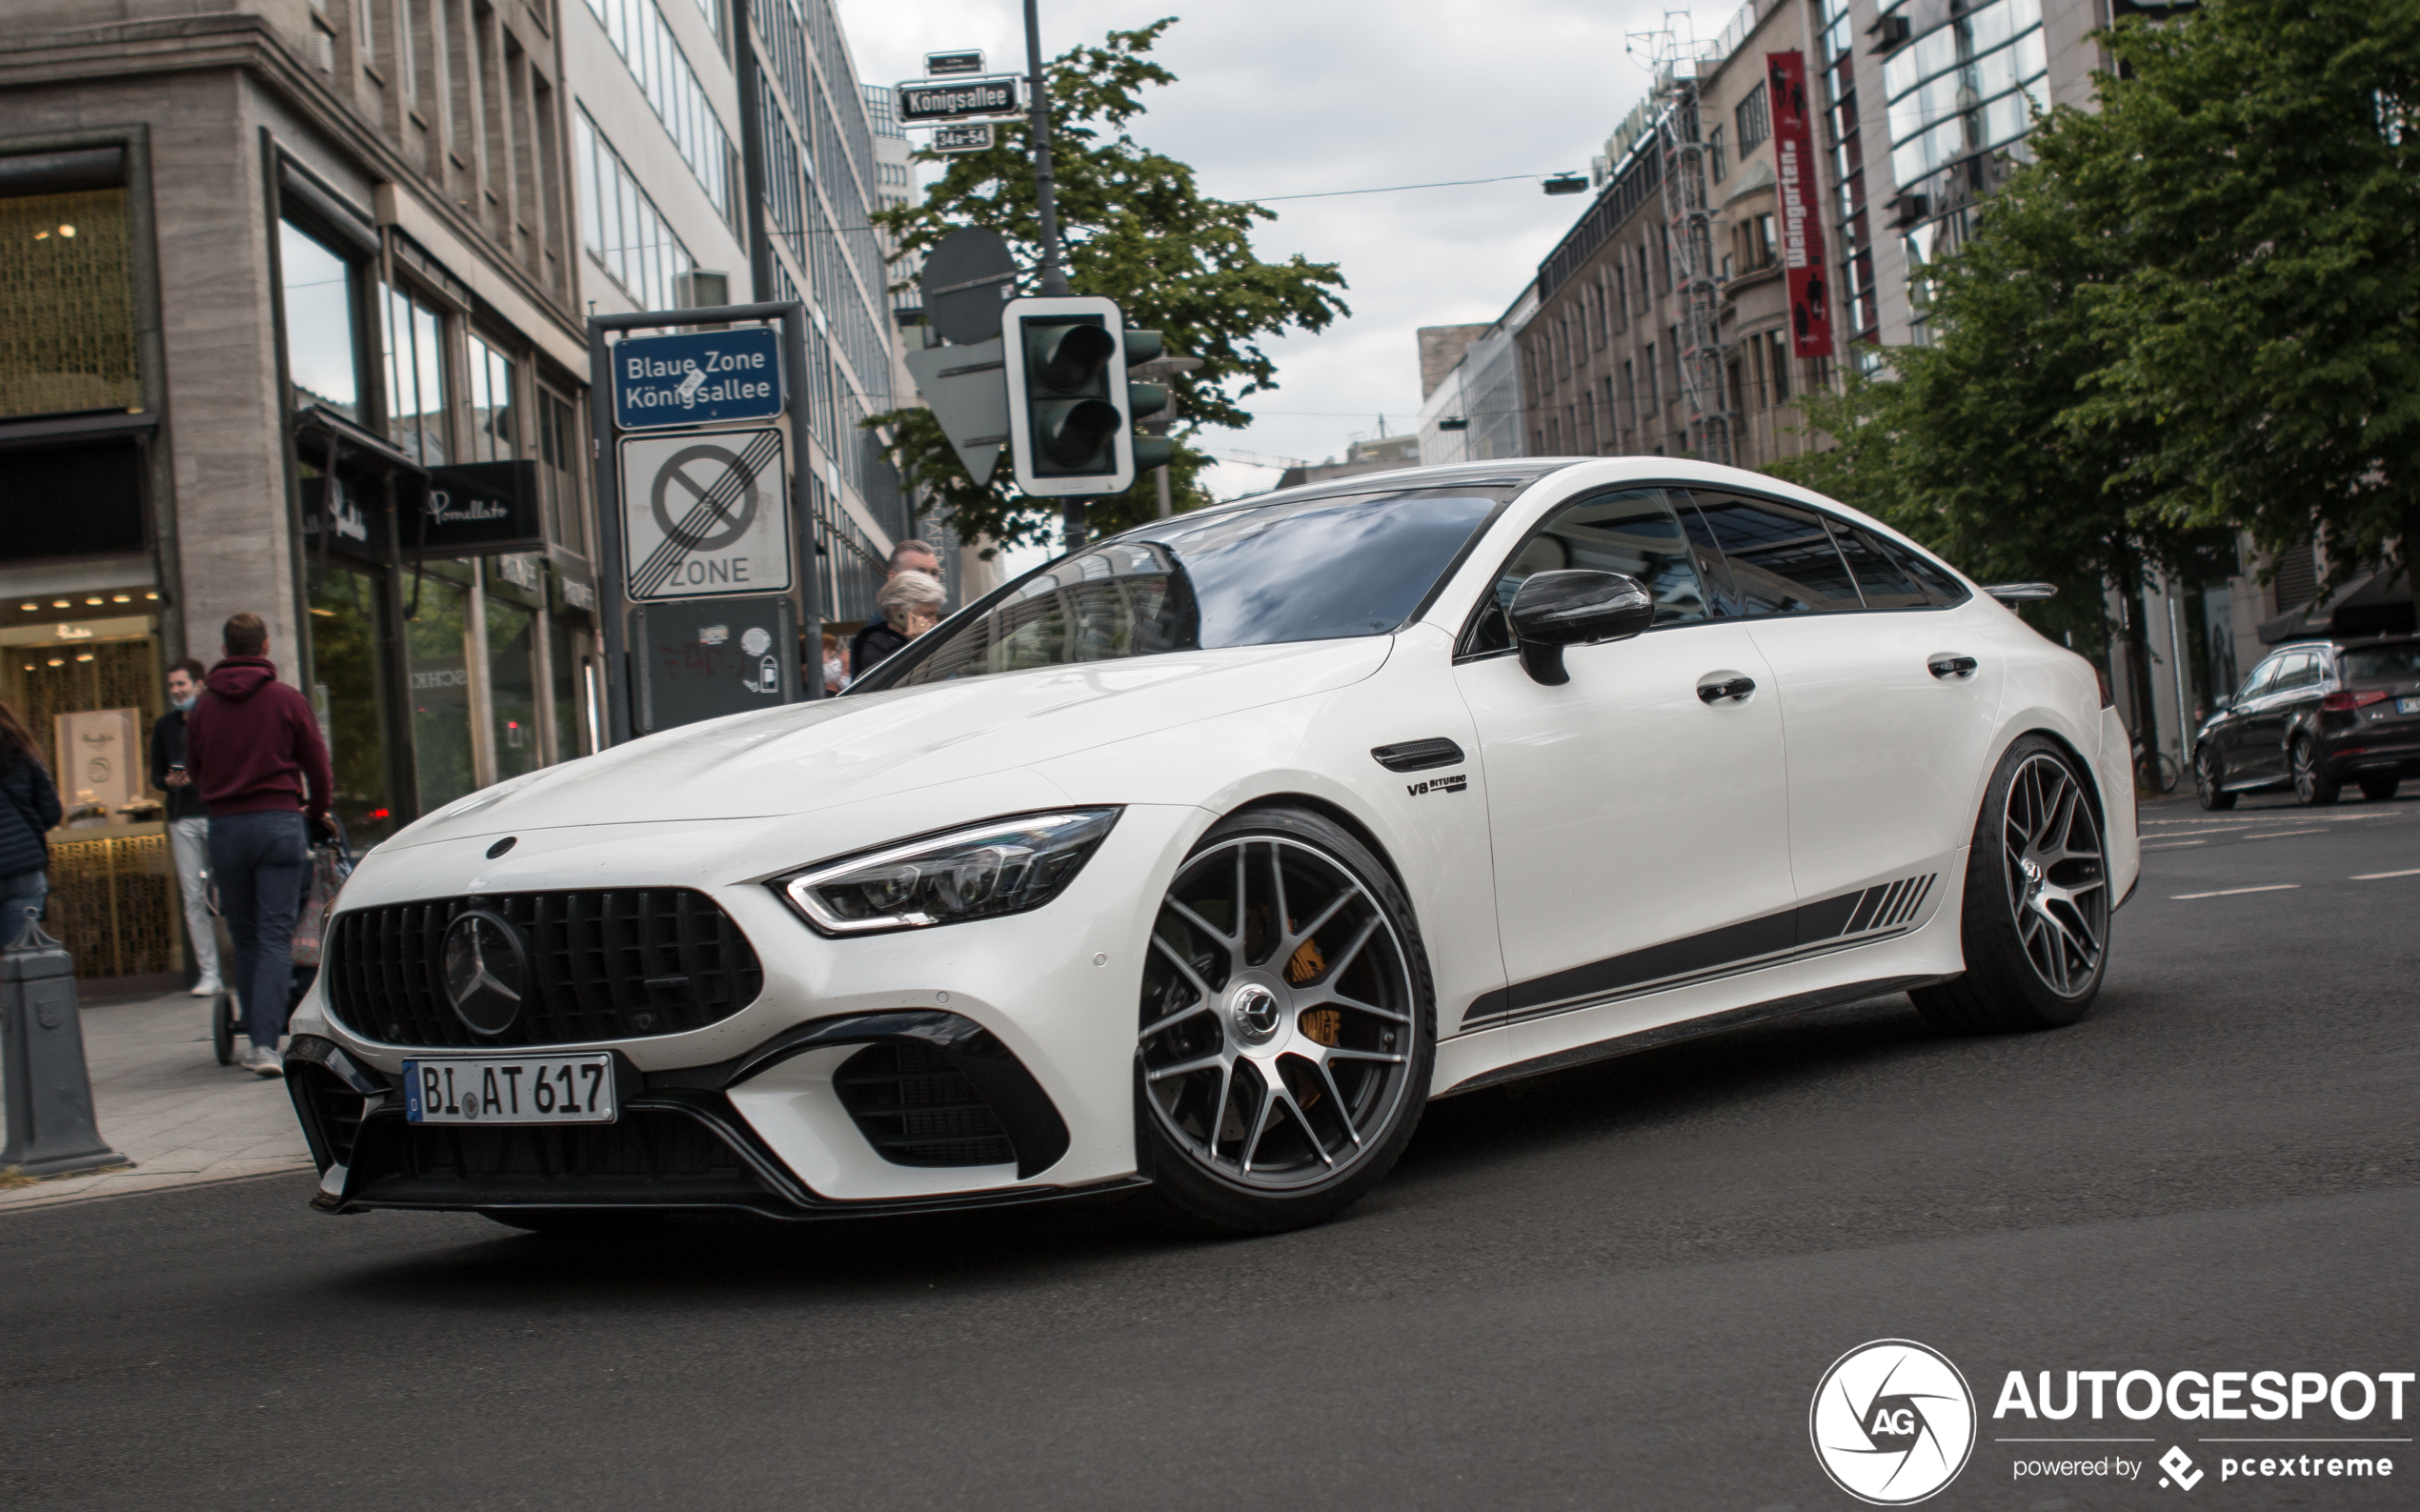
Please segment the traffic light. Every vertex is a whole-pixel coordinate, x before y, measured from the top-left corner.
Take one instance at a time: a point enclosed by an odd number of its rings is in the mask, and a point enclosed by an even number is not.
[[[1125,491],[1136,477],[1137,456],[1126,367],[1133,358],[1119,305],[1103,296],[1019,297],[1002,307],[1013,471],[1018,487],[1029,494],[1051,496],[1109,494]],[[1155,410],[1167,402],[1164,391],[1153,391]],[[1157,333],[1148,333],[1152,355],[1159,348]]]
[[[1133,463],[1138,474],[1166,465],[1173,459],[1174,444],[1164,433],[1173,415],[1170,390],[1159,384],[1133,380],[1130,371],[1126,379],[1128,422],[1133,432]],[[1123,363],[1127,371],[1161,361],[1164,348],[1160,333],[1128,329],[1124,333]]]

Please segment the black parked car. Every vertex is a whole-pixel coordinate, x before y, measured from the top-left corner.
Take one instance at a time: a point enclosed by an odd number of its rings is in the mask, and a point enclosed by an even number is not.
[[[2203,809],[2228,810],[2240,793],[2290,786],[2305,805],[2335,803],[2344,784],[2354,784],[2372,801],[2390,799],[2403,776],[2420,776],[2420,635],[2299,642],[2281,646],[2251,672],[2232,696],[2220,704],[2196,736],[2195,786]]]

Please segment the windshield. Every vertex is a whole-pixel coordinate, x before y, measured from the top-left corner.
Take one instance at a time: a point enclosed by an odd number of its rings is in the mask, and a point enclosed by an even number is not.
[[[1514,489],[1462,486],[1245,506],[1157,522],[1050,564],[997,595],[981,614],[932,632],[932,645],[917,644],[905,666],[865,679],[863,688],[898,687],[1029,668],[1106,661],[1164,652],[1379,635],[1407,621]]]
[[[2349,681],[2399,678],[2420,674],[2420,640],[2347,649],[2341,655],[2342,676]]]

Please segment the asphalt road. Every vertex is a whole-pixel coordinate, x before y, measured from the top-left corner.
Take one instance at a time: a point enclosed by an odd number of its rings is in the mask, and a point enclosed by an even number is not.
[[[2420,1454],[2392,1443],[2393,1481],[2221,1482],[2207,1433],[2275,1434],[2294,1424],[2111,1423],[2097,1432],[2161,1436],[2116,1451],[2148,1461],[2181,1442],[2206,1475],[2188,1494],[2152,1482],[2014,1481],[2022,1427],[1988,1416],[2007,1371],[2420,1369],[2420,1096],[2419,877],[2351,878],[2420,867],[2420,800],[2309,811],[2261,797],[2217,824],[2187,803],[2154,806],[2144,884],[2118,919],[2109,982],[2094,1016],[2066,1032],[1991,1039],[1935,1038],[1896,998],[1620,1060],[1432,1107],[1411,1154],[1376,1197],[1329,1228],[1249,1242],[1168,1241],[1097,1208],[797,1229],[702,1223],[653,1246],[600,1254],[512,1233],[471,1216],[316,1217],[292,1177],[26,1213],[0,1223],[0,1499],[11,1507],[1370,1507],[1565,1506],[1849,1508],[1808,1447],[1808,1397],[1836,1356],[1877,1337],[1922,1340],[1960,1364],[1986,1413],[1973,1459],[1934,1507],[2390,1505],[2420,1502]],[[2381,1419],[2301,1432],[2413,1436]]]

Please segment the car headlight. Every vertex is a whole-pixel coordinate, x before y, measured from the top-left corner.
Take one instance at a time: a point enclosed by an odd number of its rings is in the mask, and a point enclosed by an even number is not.
[[[1109,832],[1121,810],[1103,808],[1014,816],[830,861],[773,879],[770,884],[817,931],[837,936],[918,928],[1003,916],[1040,907],[1061,893]]]

